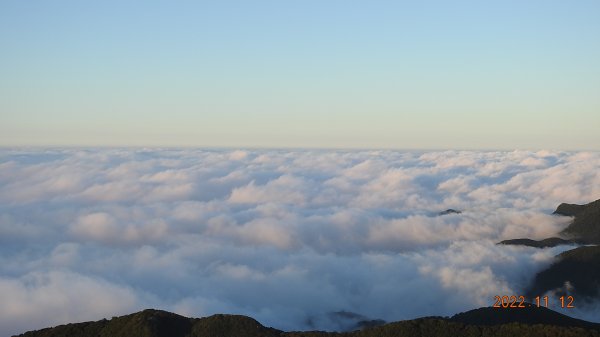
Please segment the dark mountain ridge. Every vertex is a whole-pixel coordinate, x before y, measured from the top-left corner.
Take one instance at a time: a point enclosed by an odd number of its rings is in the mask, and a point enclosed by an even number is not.
[[[264,326],[252,318],[238,315],[217,315],[201,318],[189,318],[164,311],[149,309],[136,313],[106,320],[62,325],[22,334],[17,337],[174,337],[298,337],[302,336],[325,337],[381,337],[426,336],[430,337],[461,336],[559,336],[591,336],[600,337],[600,324],[583,321],[569,317],[545,308],[540,308],[530,305],[526,308],[517,309],[480,308],[456,315],[450,318],[430,317],[396,322],[346,333],[316,331],[298,332],[286,332]]]
[[[573,222],[560,234],[562,234],[569,238],[580,240],[587,244],[600,244],[600,199],[585,205],[565,204],[560,204],[554,214],[561,215],[574,216]]]
[[[531,303],[526,303],[526,308],[510,309],[487,307],[472,310],[452,316],[449,320],[471,325],[479,325],[486,326],[516,323],[534,325],[538,324],[555,326],[570,327],[580,327],[590,329],[600,329],[600,323],[593,323],[571,317],[554,311],[542,306],[538,307]]]
[[[582,211],[587,206],[583,205],[575,204],[561,203],[553,213],[553,214],[558,215],[569,216],[573,216],[573,217],[578,213]]]
[[[442,211],[437,214],[440,216],[452,214],[461,214],[462,212],[463,211],[452,209],[447,209],[444,211]]]
[[[600,200],[595,201],[584,205],[561,203],[552,214],[573,217],[573,221],[562,232],[558,233],[562,238],[556,237],[540,240],[532,240],[526,238],[507,240],[498,243],[508,245],[521,245],[539,248],[553,247],[559,245],[573,244],[578,245],[595,245],[593,246],[581,246],[557,255],[554,262],[546,269],[537,273],[531,285],[525,290],[525,294],[530,298],[552,292],[559,296],[570,295],[577,299],[578,305],[585,305],[600,298],[600,246],[596,246],[600,243]]]
[[[517,245],[533,247],[538,248],[543,248],[554,247],[559,245],[580,244],[581,242],[576,240],[572,240],[564,239],[556,237],[551,237],[553,238],[549,238],[541,240],[534,240],[526,238],[512,239],[500,241],[499,244],[508,245]]]
[[[564,252],[558,255],[556,261],[548,268],[538,273],[526,294],[531,297],[538,296],[550,291],[554,291],[558,296],[573,295],[578,301],[580,305],[595,299],[600,298],[600,246],[584,246]]]
[[[561,237],[553,237],[541,240],[535,240],[524,238],[506,240],[499,242],[499,244],[512,245],[521,245],[539,248],[553,247],[558,245],[573,244],[600,244],[600,199],[584,205],[561,203],[553,213],[554,215],[574,217],[572,221],[567,228],[556,234]]]
[[[276,337],[281,336],[282,331],[276,329],[265,327],[252,318],[240,315],[229,315],[219,314],[202,318],[189,318],[162,310],[147,309],[140,312],[113,318],[109,320],[104,319],[99,321],[68,324],[40,330],[27,332],[17,336],[24,337],[110,337],[166,337],[203,336],[207,337],[230,336],[263,337]]]

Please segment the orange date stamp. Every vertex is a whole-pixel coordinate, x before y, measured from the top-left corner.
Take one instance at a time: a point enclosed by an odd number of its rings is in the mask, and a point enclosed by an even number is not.
[[[494,308],[511,309],[526,308],[532,305],[539,307],[544,307],[548,308],[550,301],[549,296],[538,296],[533,299],[534,304],[530,304],[525,301],[525,296],[513,295],[507,296],[509,295],[499,296],[497,295],[493,297],[495,301],[492,307]],[[558,299],[560,303],[560,307],[570,309],[575,308],[574,303],[574,296],[560,296]]]

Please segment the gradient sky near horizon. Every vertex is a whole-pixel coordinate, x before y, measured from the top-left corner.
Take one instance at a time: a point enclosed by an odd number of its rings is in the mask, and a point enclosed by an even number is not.
[[[0,3],[0,145],[97,146],[182,146],[379,148],[542,149],[600,150],[600,1],[313,1],[4,1]]]

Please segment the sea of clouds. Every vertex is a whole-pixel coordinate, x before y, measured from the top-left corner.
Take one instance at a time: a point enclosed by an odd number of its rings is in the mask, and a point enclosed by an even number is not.
[[[499,240],[525,237],[540,239],[552,236],[568,225],[569,218],[550,215],[560,202],[586,203],[600,198],[600,152],[492,152],[470,151],[421,152],[401,151],[139,149],[0,149],[0,335],[8,335],[63,323],[108,318],[152,307],[196,317],[219,313],[246,314],[278,329],[346,329],[358,318],[392,321],[434,315],[445,316],[494,303],[494,295],[519,295],[538,271],[549,266],[554,255],[572,247],[565,246],[548,249],[495,245]],[[591,320],[595,313],[580,308],[567,313]],[[462,214],[437,215],[447,208],[462,210]]]

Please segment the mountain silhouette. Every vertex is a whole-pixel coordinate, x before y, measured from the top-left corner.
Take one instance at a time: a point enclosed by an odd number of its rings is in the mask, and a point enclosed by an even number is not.
[[[525,238],[500,241],[499,244],[529,246],[539,248],[552,247],[567,244],[586,245],[562,253],[556,256],[554,262],[547,268],[537,274],[525,293],[530,298],[543,295],[550,292],[559,297],[571,295],[577,298],[577,306],[584,306],[600,297],[600,246],[596,246],[600,243],[600,199],[584,205],[561,203],[552,214],[573,217],[573,221],[560,234],[563,238],[554,237],[542,240],[533,240]]]
[[[429,317],[396,322],[346,333],[315,331],[286,332],[264,326],[252,318],[239,315],[215,315],[203,318],[190,318],[159,310],[149,309],[136,313],[101,321],[69,324],[25,333],[17,337],[173,337],[387,337],[405,337],[487,336],[491,337],[500,336],[600,336],[600,324],[583,321],[566,316],[545,308],[530,306],[524,309],[482,308],[458,314],[450,318],[436,317]]]
[[[447,210],[439,212],[438,215],[440,216],[452,214],[461,214],[462,212],[463,211],[452,209],[447,209]]]
[[[583,246],[562,253],[557,256],[557,260],[548,268],[538,273],[535,278],[532,284],[526,293],[530,297],[540,296],[545,293],[551,291],[555,292],[557,296],[573,295],[577,300],[579,305],[600,297],[600,246]]]
[[[203,318],[189,318],[161,310],[148,309],[133,314],[97,321],[62,325],[55,327],[25,333],[18,336],[25,337],[112,337],[168,337],[201,336],[211,337],[226,336],[269,337],[276,337],[281,336],[282,331],[265,327],[255,320],[247,316],[219,314]]]
[[[575,240],[570,240],[554,237],[541,240],[534,240],[526,238],[514,239],[504,240],[498,243],[500,244],[509,245],[519,245],[540,248],[554,247],[560,245],[574,244],[579,243]]]
[[[585,205],[565,204],[559,205],[554,214],[561,215],[572,216],[574,217],[573,222],[561,233],[567,237],[582,241],[583,243],[590,244],[600,244],[600,199]]]
[[[584,205],[561,203],[553,213],[555,215],[574,217],[572,221],[567,228],[556,234],[562,237],[553,237],[541,240],[534,240],[526,238],[503,240],[498,244],[513,245],[520,245],[540,248],[553,247],[558,245],[571,244],[600,244],[600,199]]]
[[[516,323],[533,325],[538,324],[567,327],[579,327],[591,329],[600,329],[600,323],[595,323],[573,318],[549,309],[543,306],[538,307],[530,303],[526,303],[526,308],[498,308],[488,307],[476,309],[455,315],[450,318],[451,321],[459,322],[471,325],[481,325],[486,326]]]

